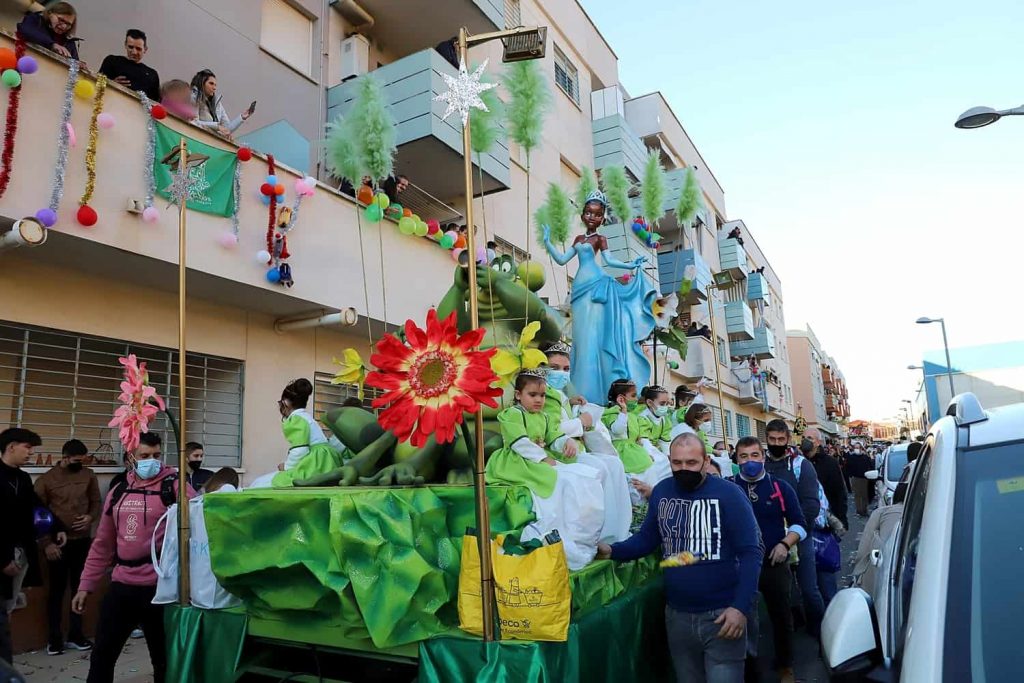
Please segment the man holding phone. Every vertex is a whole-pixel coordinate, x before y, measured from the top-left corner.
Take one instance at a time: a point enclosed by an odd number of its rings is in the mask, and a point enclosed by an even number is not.
[[[68,530],[68,541],[62,549],[45,538],[40,543],[47,558],[50,584],[48,599],[49,644],[47,650],[48,655],[59,655],[67,648],[78,650],[90,650],[93,644],[83,635],[81,616],[72,612],[69,619],[68,637],[65,642],[62,629],[65,590],[69,583],[72,595],[76,592],[90,546],[93,521],[98,520],[101,510],[101,501],[97,476],[82,462],[89,451],[84,443],[73,438],[63,445],[61,462],[36,479],[35,490],[40,499]]]

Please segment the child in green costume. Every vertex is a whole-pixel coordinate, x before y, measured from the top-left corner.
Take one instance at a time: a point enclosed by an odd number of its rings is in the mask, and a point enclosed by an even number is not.
[[[570,569],[577,570],[585,566],[594,558],[604,520],[604,506],[599,472],[592,467],[576,462],[577,446],[575,441],[561,433],[559,423],[545,414],[546,386],[543,370],[524,370],[517,375],[515,383],[515,404],[497,414],[504,446],[489,457],[485,471],[487,484],[523,485],[531,489],[537,520],[526,527],[520,537],[523,541],[541,538],[555,529],[559,532]]]
[[[642,443],[644,434],[640,418],[637,412],[638,405],[636,383],[627,379],[614,380],[610,388],[608,396],[609,406],[605,411],[602,420],[611,433],[613,445],[622,460],[626,473],[648,486],[652,487],[663,479],[672,475],[668,460],[663,456],[656,461],[655,457]]]
[[[661,455],[667,457],[671,438],[672,423],[669,414],[671,407],[671,401],[667,389],[657,385],[653,385],[643,388],[641,396],[644,403],[638,415],[640,423],[642,436],[642,444],[649,449],[654,448]]]
[[[709,456],[715,454],[707,435],[707,431],[711,429],[713,416],[711,409],[704,403],[693,403],[688,410],[683,423],[673,427],[670,435],[672,439],[684,433],[696,434],[704,444],[706,452]]]
[[[278,472],[262,476],[255,480],[250,488],[269,487],[290,487],[295,480],[308,478],[331,471],[342,466],[341,451],[345,449],[338,439],[328,440],[319,424],[306,409],[313,388],[308,379],[302,378],[293,381],[286,386],[278,403],[282,420],[282,431],[289,447],[285,461],[278,466]]]

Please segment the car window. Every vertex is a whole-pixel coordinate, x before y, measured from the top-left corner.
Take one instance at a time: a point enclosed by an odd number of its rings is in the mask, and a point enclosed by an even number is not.
[[[897,643],[903,642],[903,631],[912,593],[922,523],[932,462],[931,453],[932,441],[930,437],[919,455],[911,480],[905,503],[903,519],[901,523],[899,544],[895,562],[893,612],[893,632]]]
[[[887,480],[894,483],[899,481],[907,462],[908,450],[891,450],[887,458],[885,467],[886,471],[885,475]]]
[[[1019,587],[1024,560],[1024,443],[1018,442],[966,450],[958,461],[953,523],[954,551],[951,555],[947,606],[945,643],[957,643],[955,648],[947,648],[943,669],[945,681],[1003,681],[1020,680],[1024,665],[1024,652],[1016,625],[1024,611],[1024,594]]]

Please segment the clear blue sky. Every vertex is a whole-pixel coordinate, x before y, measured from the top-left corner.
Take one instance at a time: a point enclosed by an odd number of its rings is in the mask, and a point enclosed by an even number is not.
[[[583,0],[584,6],[619,57],[621,83],[633,97],[656,89],[663,92],[724,188],[728,218],[745,220],[782,280],[787,324],[792,329],[807,321],[848,378],[854,417],[883,418],[895,416],[904,398],[912,398],[920,375],[904,368],[942,344],[938,325],[918,326],[912,321],[923,315],[946,318],[951,347],[1024,338],[1022,265],[1024,184],[1024,117],[1008,118],[981,130],[961,131],[951,125],[959,113],[975,104],[1006,108],[1024,103],[1024,1],[969,2],[945,0],[868,0],[858,3],[744,0],[663,0],[625,3],[620,0]]]

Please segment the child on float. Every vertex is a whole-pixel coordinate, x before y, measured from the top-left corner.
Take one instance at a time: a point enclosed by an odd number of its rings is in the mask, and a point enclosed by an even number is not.
[[[612,446],[610,435],[600,419],[603,410],[597,405],[588,404],[584,398],[577,396],[569,398],[564,391],[569,382],[571,346],[560,341],[552,344],[545,350],[547,361],[547,386],[544,410],[564,435],[576,441],[577,449],[576,461],[599,470],[604,503],[605,515],[601,536],[601,543],[611,538],[623,540],[629,536],[629,529],[632,518],[629,481],[620,458]]]
[[[672,476],[668,459],[662,455],[659,459],[642,444],[643,433],[637,410],[638,405],[636,384],[630,379],[618,379],[613,382],[608,392],[608,406],[604,412],[602,420],[611,433],[613,445],[621,458],[627,474],[647,485],[652,487],[664,479]]]
[[[300,378],[289,383],[282,392],[278,405],[282,421],[282,431],[289,447],[285,460],[277,466],[279,471],[258,477],[249,488],[293,486],[295,480],[308,478],[329,472],[343,465],[341,453],[345,446],[334,436],[329,440],[311,413],[306,409],[312,392],[312,385],[308,379]]]
[[[560,425],[544,412],[547,387],[543,370],[522,370],[515,379],[515,404],[497,414],[504,446],[489,457],[486,467],[486,481],[490,484],[523,485],[531,489],[537,520],[526,527],[521,537],[524,541],[543,537],[555,529],[560,533],[569,569],[579,570],[594,559],[604,520],[604,508],[599,471],[587,465],[576,462],[577,443],[560,432]]]
[[[691,433],[697,435],[704,444],[706,453],[710,456],[715,454],[707,434],[712,428],[712,422],[713,416],[710,407],[703,403],[693,403],[687,411],[683,423],[673,427],[670,436],[670,440],[684,433]]]
[[[644,405],[638,415],[641,425],[641,431],[643,435],[642,443],[650,451],[653,447],[658,453],[658,457],[668,457],[671,431],[673,426],[670,415],[671,409],[671,401],[668,390],[658,385],[651,385],[644,388],[640,395]]]
[[[705,402],[702,393],[704,381],[702,378],[696,386],[695,391],[689,389],[686,385],[682,384],[676,387],[674,394],[675,402],[675,409],[672,413],[671,417],[673,427],[684,423],[686,413],[690,406],[694,404],[701,404]]]

